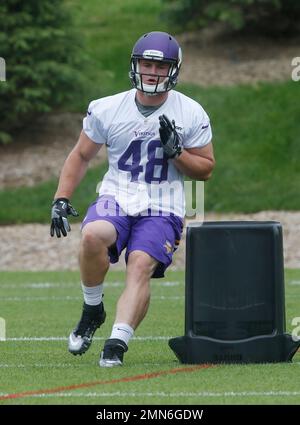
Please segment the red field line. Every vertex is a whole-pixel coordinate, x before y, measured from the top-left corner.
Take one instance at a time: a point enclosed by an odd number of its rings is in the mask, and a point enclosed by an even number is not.
[[[0,400],[22,398],[30,396],[53,393],[71,390],[75,390],[81,388],[86,388],[98,385],[117,384],[115,383],[129,382],[150,379],[166,375],[181,373],[186,372],[192,372],[196,370],[209,368],[215,366],[211,364],[200,364],[202,365],[189,366],[191,367],[176,368],[167,370],[144,374],[138,375],[103,381],[95,381],[84,383],[58,387],[48,389],[34,390],[17,393],[13,393],[0,396]]]

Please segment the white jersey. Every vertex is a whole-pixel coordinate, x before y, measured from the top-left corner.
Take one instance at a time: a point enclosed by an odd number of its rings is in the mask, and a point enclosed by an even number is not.
[[[159,116],[165,114],[171,121],[175,120],[176,129],[184,148],[203,147],[211,141],[212,134],[208,116],[202,107],[192,99],[174,90],[170,91],[164,104],[148,117],[143,116],[138,109],[135,102],[136,88],[122,93],[92,101],[89,106],[86,116],[83,121],[83,129],[86,135],[94,142],[100,144],[106,144],[108,153],[109,168],[103,179],[99,191],[99,195],[108,194],[113,195],[126,214],[132,215],[150,213],[155,216],[160,210],[164,215],[172,213],[183,218],[185,214],[185,202],[183,176],[173,164],[173,160],[167,159],[161,146],[159,132]]]

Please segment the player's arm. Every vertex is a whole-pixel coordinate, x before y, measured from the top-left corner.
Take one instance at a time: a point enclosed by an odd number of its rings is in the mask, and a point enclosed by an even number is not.
[[[212,143],[211,142],[201,148],[195,148],[183,149],[182,153],[175,159],[172,160],[177,169],[183,174],[193,179],[198,180],[208,180],[211,176],[215,163]]]
[[[184,149],[177,132],[174,120],[170,121],[166,115],[159,116],[159,128],[160,140],[165,154],[168,158],[173,160],[176,167],[181,173],[193,179],[200,180],[206,180],[210,177],[215,164],[215,161],[213,151],[213,147],[211,141],[203,147],[199,148],[186,148]]]
[[[89,162],[97,153],[103,144],[96,144],[82,131],[76,145],[67,158],[62,169],[57,190],[52,204],[50,234],[52,237],[56,234],[57,237],[66,236],[71,229],[68,219],[68,215],[78,216],[77,212],[70,203],[70,199],[75,189],[79,184],[86,172]]]
[[[82,130],[78,142],[68,156],[63,166],[60,176],[58,187],[54,197],[54,199],[61,198],[65,198],[70,199],[74,191],[81,181],[85,174],[90,160],[95,157],[97,153],[101,148],[102,144],[94,143]]]

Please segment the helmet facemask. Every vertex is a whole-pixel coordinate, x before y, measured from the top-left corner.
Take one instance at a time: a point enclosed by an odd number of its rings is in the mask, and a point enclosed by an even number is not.
[[[140,59],[145,59],[144,57],[140,58],[134,56],[131,60],[131,70],[129,74],[130,79],[134,87],[148,95],[155,95],[166,92],[172,89],[176,84],[179,71],[179,67],[175,61],[161,61],[159,62],[167,63],[169,67],[168,74],[166,75],[155,74],[145,73],[147,72],[140,73]],[[156,84],[147,84],[143,83],[143,76],[150,76],[156,79]]]

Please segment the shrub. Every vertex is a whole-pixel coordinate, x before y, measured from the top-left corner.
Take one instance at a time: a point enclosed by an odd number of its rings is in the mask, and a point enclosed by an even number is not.
[[[79,72],[79,48],[78,37],[73,33],[71,17],[61,0],[2,0],[0,6],[1,27],[0,32],[0,56],[6,60],[6,82],[0,81],[0,111],[1,115],[0,134],[0,142],[4,143],[12,139],[13,132],[33,120],[37,114],[48,112],[54,107],[62,104],[72,97],[81,80]]]
[[[209,1],[205,0],[163,0],[164,6],[164,10],[162,16],[182,30],[193,30],[209,26],[213,22],[222,22],[234,30],[239,30],[244,29],[248,31],[254,30],[266,34],[283,34],[292,33],[299,30],[300,10],[300,2],[295,0],[213,0]]]

